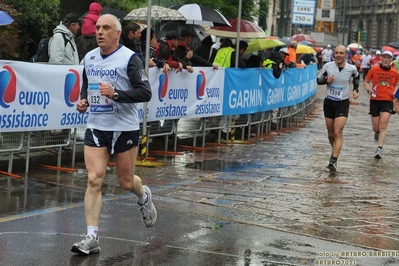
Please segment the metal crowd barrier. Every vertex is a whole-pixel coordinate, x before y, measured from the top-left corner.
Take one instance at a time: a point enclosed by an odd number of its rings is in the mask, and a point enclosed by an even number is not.
[[[13,164],[14,154],[21,151],[23,147],[24,141],[24,132],[2,132],[4,133],[0,133],[0,152],[4,154],[4,153],[8,153],[8,167],[7,172],[11,173],[12,172]]]
[[[163,144],[164,150],[167,151],[169,147],[169,140],[173,139],[173,150],[176,151],[179,146],[180,139],[193,138],[192,143],[193,148],[199,145],[203,148],[206,146],[206,139],[211,135],[214,142],[220,144],[224,138],[227,144],[231,140],[228,136],[233,134],[242,141],[246,139],[249,140],[270,133],[273,129],[280,130],[284,127],[292,127],[299,124],[315,109],[315,95],[301,103],[291,106],[269,111],[237,116],[222,116],[193,119],[178,119],[150,122],[147,125],[147,133],[149,138],[153,141],[157,139]],[[4,132],[0,133],[0,157],[7,157],[8,163],[7,173],[12,173],[13,161],[16,155],[25,159],[25,173],[29,173],[29,166],[31,153],[35,151],[45,151],[57,154],[57,166],[61,166],[64,153],[62,148],[71,147],[72,159],[71,166],[74,167],[76,157],[77,147],[83,144],[85,128],[68,129],[47,131],[17,132]],[[241,134],[237,134],[237,129],[241,129]],[[147,143],[147,152],[151,142]]]

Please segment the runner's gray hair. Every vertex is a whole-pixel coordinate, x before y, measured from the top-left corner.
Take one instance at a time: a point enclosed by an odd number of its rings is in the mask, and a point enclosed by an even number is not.
[[[108,16],[106,17],[110,17],[114,20],[115,24],[115,29],[118,31],[122,31],[122,26],[120,20],[115,16],[111,14],[104,14],[100,17]]]

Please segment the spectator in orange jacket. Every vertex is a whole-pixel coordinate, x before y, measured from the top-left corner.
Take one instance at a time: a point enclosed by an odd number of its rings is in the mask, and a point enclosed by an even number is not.
[[[290,68],[296,68],[297,66],[297,53],[296,55],[297,42],[295,41],[293,41],[289,44],[288,49],[288,54],[289,52],[288,61],[289,61],[288,66]]]

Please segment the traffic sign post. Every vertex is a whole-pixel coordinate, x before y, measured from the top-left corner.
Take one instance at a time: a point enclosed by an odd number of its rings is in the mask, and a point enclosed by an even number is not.
[[[306,25],[313,26],[314,24],[315,11],[315,7],[316,1],[314,0],[294,0],[293,2],[292,15],[292,24]]]
[[[357,42],[357,31],[355,30],[353,31],[352,32],[352,40],[356,40]]]

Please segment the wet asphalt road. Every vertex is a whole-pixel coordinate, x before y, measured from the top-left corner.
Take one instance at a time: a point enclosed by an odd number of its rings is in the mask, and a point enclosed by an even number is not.
[[[100,224],[101,253],[97,255],[81,256],[70,253],[70,247],[86,232],[82,202],[86,182],[83,162],[77,163],[78,173],[60,173],[40,168],[19,180],[0,175],[0,265],[290,265],[355,265],[399,265],[399,248],[397,158],[397,147],[399,127],[399,115],[392,116],[382,160],[372,158],[376,149],[368,110],[368,101],[363,89],[359,100],[352,101],[349,118],[344,133],[344,145],[338,163],[338,172],[331,174],[326,168],[331,151],[327,138],[321,107],[324,90],[319,87],[317,107],[302,125],[279,132],[274,131],[262,140],[250,144],[219,147],[210,146],[206,151],[184,151],[178,156],[157,156],[156,160],[165,162],[165,166],[156,168],[138,167],[136,172],[152,190],[158,213],[158,222],[153,228],[147,229],[141,223],[135,197],[120,190],[115,182],[114,169],[110,169],[103,189],[105,201]]]

